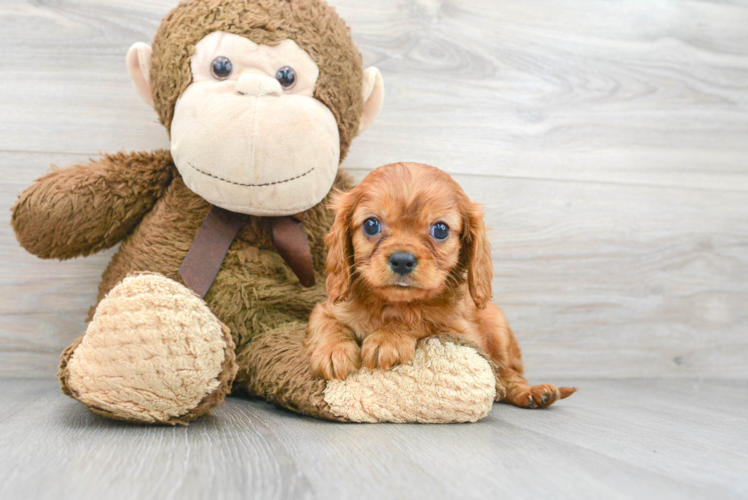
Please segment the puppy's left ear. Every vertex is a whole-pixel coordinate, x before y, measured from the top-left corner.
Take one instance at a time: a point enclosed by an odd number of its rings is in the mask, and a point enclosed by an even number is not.
[[[462,240],[462,260],[468,272],[468,286],[469,292],[474,302],[479,309],[484,309],[492,296],[492,285],[493,270],[490,244],[487,238],[481,206],[470,202],[464,213]]]
[[[350,229],[352,216],[355,209],[357,196],[353,191],[334,195],[330,206],[337,212],[331,230],[325,240],[328,251],[326,266],[327,277],[326,285],[329,300],[334,303],[338,303],[346,299],[350,291],[353,262],[354,257]]]

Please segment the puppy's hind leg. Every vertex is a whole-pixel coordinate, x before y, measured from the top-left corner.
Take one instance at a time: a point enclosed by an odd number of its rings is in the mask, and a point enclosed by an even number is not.
[[[506,391],[506,395],[499,400],[523,408],[543,408],[549,406],[558,400],[568,397],[575,392],[576,388],[563,387],[559,388],[550,384],[531,386],[523,376],[523,363],[520,349],[502,311],[493,304],[489,304],[485,309],[477,311],[476,319],[479,326],[484,346],[493,360],[499,367],[499,381]]]
[[[511,369],[501,369],[501,381],[506,390],[506,396],[500,400],[519,407],[531,409],[544,408],[549,406],[558,400],[566,398],[575,392],[577,388],[564,387],[558,388],[554,385],[550,384],[542,384],[530,386],[521,374]]]
[[[564,399],[574,393],[578,389],[567,387],[559,388],[551,384],[530,385],[523,376],[523,365],[521,352],[513,333],[506,323],[506,320],[499,308],[495,308],[492,315],[490,310],[486,311],[489,321],[484,321],[484,325],[489,326],[496,332],[495,342],[489,344],[489,349],[492,353],[492,356],[499,366],[500,381],[506,389],[506,394],[500,401],[520,407],[529,409],[544,408],[549,406],[560,399]]]

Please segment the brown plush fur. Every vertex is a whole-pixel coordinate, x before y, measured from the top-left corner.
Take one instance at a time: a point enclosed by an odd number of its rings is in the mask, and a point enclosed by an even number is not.
[[[338,197],[334,203],[337,213],[333,228],[327,239],[329,250],[327,263],[329,300],[315,308],[309,320],[307,338],[313,372],[328,379],[343,379],[360,367],[388,369],[395,364],[408,363],[414,356],[418,340],[444,332],[452,332],[477,344],[499,368],[500,383],[508,389],[502,400],[521,407],[534,408],[545,407],[575,391],[547,384],[531,387],[522,376],[523,370],[519,348],[501,310],[491,302],[492,261],[480,207],[469,200],[459,185],[445,172],[430,166],[413,163],[399,163],[381,167],[370,173],[356,188]],[[400,274],[393,270],[390,260],[394,253],[408,253],[417,260],[409,272]],[[447,224],[450,233],[440,241],[429,232],[436,222]],[[381,231],[374,235],[364,234],[363,223],[372,218],[380,222]]]
[[[186,187],[167,150],[157,152],[105,155],[102,159],[51,172],[22,193],[13,209],[12,225],[22,246],[39,257],[66,259],[90,254],[121,242],[121,246],[104,273],[97,302],[128,275],[141,272],[158,273],[181,283],[178,271],[210,206],[207,202]],[[268,220],[254,217],[235,239],[205,300],[211,311],[228,327],[235,351],[228,355],[219,379],[220,388],[207,396],[196,408],[165,423],[186,423],[223,401],[238,365],[233,389],[268,399],[293,410],[337,421],[324,399],[325,380],[312,377],[308,356],[303,346],[305,324],[314,305],[327,297],[324,286],[325,236],[332,225],[334,213],[326,208],[327,198],[307,212],[305,222],[317,276],[317,286],[304,289],[272,245]],[[154,41],[150,80],[156,107],[163,124],[169,129],[176,100],[191,81],[189,62],[195,43],[212,31],[221,30],[250,38],[254,42],[274,44],[290,37],[309,53],[321,70],[314,96],[329,108],[339,124],[342,159],[358,129],[363,107],[361,56],[354,47],[347,28],[330,7],[320,0],[186,0],[164,19]],[[78,340],[62,354],[59,374],[64,392],[74,397],[68,385],[68,362],[78,346]],[[353,185],[349,176],[340,172],[334,188],[345,191]]]
[[[42,258],[68,259],[88,255],[113,246],[127,236],[163,195],[176,173],[169,151],[157,151],[152,153],[114,154],[88,164],[77,165],[61,170],[56,169],[39,179],[23,193],[14,207],[11,222],[20,243],[29,252]]]
[[[125,214],[118,223],[132,227],[104,273],[97,303],[127,275],[142,272],[156,272],[181,283],[178,270],[210,205],[186,187],[165,150],[151,153],[105,155],[101,160],[51,172],[24,192],[13,209],[13,227],[21,244],[32,253],[44,257],[71,258],[117,243],[112,236],[105,244],[92,237],[105,238],[112,214]],[[235,389],[274,401],[295,410],[330,419],[338,419],[327,410],[321,395],[325,381],[314,380],[308,372],[309,362],[301,346],[306,322],[314,305],[326,297],[324,265],[326,253],[324,239],[332,224],[334,213],[326,208],[329,197],[307,212],[305,222],[317,275],[317,286],[305,289],[272,246],[270,225],[266,219],[253,217],[234,242],[213,285],[205,298],[210,309],[229,329],[236,348],[239,370]],[[166,423],[186,423],[220,402],[231,387],[222,379],[221,389],[210,395],[211,399],[186,415]],[[67,362],[78,345],[77,341],[63,353],[59,374],[65,394],[71,395],[66,385]],[[336,189],[347,190],[354,184],[345,172],[340,171],[335,182]],[[90,228],[86,239],[80,235],[80,227]],[[88,181],[87,171],[93,173],[94,187]],[[45,219],[53,221],[55,226],[44,225]],[[93,305],[89,320],[96,309]]]
[[[249,224],[241,230],[231,247],[216,278],[205,299],[212,312],[230,328],[236,344],[240,349],[248,343],[256,333],[293,321],[305,322],[314,304],[325,297],[324,287],[320,285],[310,288],[301,287],[296,277],[273,247],[271,240],[271,230],[267,219],[252,217]],[[152,209],[123,243],[105,271],[99,287],[99,301],[127,275],[140,272],[155,272],[182,283],[178,270],[187,253],[200,225],[210,209],[209,204],[185,186],[179,174],[175,172],[173,181]],[[325,258],[324,237],[332,223],[333,213],[324,207],[327,199],[308,211],[304,224],[309,237],[318,283],[323,283]],[[347,175],[341,170],[335,184],[338,188],[347,189],[352,183]]]
[[[320,0],[257,0],[250,2],[231,0],[186,0],[179,4],[162,22],[153,42],[152,69],[150,78],[155,106],[165,127],[170,130],[175,102],[191,82],[190,60],[196,43],[212,32],[218,30],[243,36],[258,44],[275,45],[286,39],[292,39],[311,56],[320,69],[314,96],[330,109],[337,120],[341,141],[341,161],[345,158],[351,142],[356,135],[363,108],[362,84],[363,74],[362,57],[354,45],[348,28],[332,7]]]
[[[23,248],[42,258],[68,259],[93,253],[123,242],[104,273],[97,303],[127,275],[142,272],[159,273],[181,283],[178,270],[210,205],[184,185],[168,151],[105,155],[102,159],[50,172],[25,191],[13,208],[12,225]],[[323,240],[332,223],[333,213],[324,207],[328,199],[306,212],[305,226],[309,239],[319,285],[305,289],[272,246],[269,220],[255,217],[238,235],[225,258],[221,269],[205,299],[212,312],[229,328],[239,365],[238,389],[276,401],[290,408],[333,419],[321,397],[324,383],[312,380],[301,344],[305,323],[314,305],[325,298],[324,279],[325,250]],[[244,36],[257,43],[273,45],[290,38],[308,53],[321,69],[314,96],[329,108],[338,123],[342,161],[357,131],[363,109],[362,83],[363,79],[362,57],[353,43],[348,28],[331,7],[321,0],[184,0],[163,21],[154,39],[150,78],[155,107],[164,126],[169,130],[176,100],[191,82],[190,60],[196,43],[211,32],[223,31]],[[189,413],[166,423],[184,423],[218,405],[228,391],[235,367],[232,353],[222,374],[220,388]],[[76,349],[77,342],[63,352],[59,375],[65,392],[71,395],[66,383],[68,361]],[[340,172],[335,182],[336,189],[348,189],[352,184],[347,174]],[[298,344],[296,352],[289,346],[294,338]]]
[[[240,352],[238,362],[242,368],[235,382],[236,388],[251,395],[261,397],[298,412],[331,420],[343,420],[330,412],[328,405],[324,400],[325,380],[312,376],[309,359],[303,345],[306,325],[306,321],[286,323],[274,329],[268,329],[257,334],[249,346]]]

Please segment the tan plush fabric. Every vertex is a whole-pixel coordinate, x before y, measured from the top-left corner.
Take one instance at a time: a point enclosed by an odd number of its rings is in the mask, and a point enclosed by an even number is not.
[[[378,116],[383,108],[385,87],[384,87],[382,75],[376,67],[369,67],[364,72],[363,90],[364,108],[361,120],[359,126],[359,133],[365,131],[374,121]]]
[[[228,343],[221,323],[198,297],[183,286],[160,275],[149,274],[126,278],[101,301],[85,335],[67,363],[67,387],[82,403],[122,419],[149,422],[165,422],[184,415],[194,409],[211,393],[219,389],[227,348],[233,353],[233,346]]]
[[[327,195],[335,179],[340,159],[340,139],[336,120],[331,111],[313,95],[319,72],[317,64],[293,40],[285,40],[275,47],[259,45],[242,36],[215,31],[196,44],[192,61],[193,81],[177,101],[171,127],[171,154],[186,185],[208,202],[234,212],[263,216],[292,215],[310,209]],[[229,58],[234,70],[226,80],[217,80],[210,74],[211,62],[218,56]],[[297,82],[285,91],[273,75],[283,66],[293,67]]]
[[[320,71],[314,97],[323,103],[334,114],[339,131],[341,159],[345,158],[351,142],[358,132],[364,104],[362,93],[363,67],[361,54],[353,43],[350,30],[332,7],[322,0],[256,0],[248,1],[226,0],[183,0],[164,18],[154,38],[150,79],[155,107],[165,128],[170,129],[176,101],[192,82],[191,59],[197,43],[212,32],[221,31],[233,33],[247,38],[258,44],[275,45],[287,39],[293,40],[313,58]]]
[[[135,88],[141,96],[150,106],[154,105],[151,89],[149,81],[149,76],[151,64],[152,50],[150,46],[142,42],[137,42],[129,48],[126,58],[127,67]]]
[[[332,413],[339,417],[356,422],[394,422],[399,423],[416,422],[427,423],[474,422],[486,416],[490,410],[496,396],[496,379],[490,363],[474,349],[468,346],[431,338],[419,344],[415,357],[410,363],[396,367],[388,371],[364,369],[342,381],[329,381],[323,395]]]

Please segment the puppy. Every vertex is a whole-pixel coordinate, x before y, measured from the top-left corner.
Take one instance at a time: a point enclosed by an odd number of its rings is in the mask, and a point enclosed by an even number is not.
[[[480,207],[469,200],[459,185],[446,173],[434,167],[413,163],[396,163],[375,169],[352,191],[337,195],[332,204],[337,214],[327,240],[328,254],[326,263],[328,300],[316,306],[309,320],[306,342],[314,374],[329,379],[342,379],[361,367],[386,369],[413,359],[418,339],[445,332],[463,336],[481,347],[499,367],[500,382],[507,391],[502,401],[524,408],[546,407],[577,390],[547,384],[530,386],[524,378],[520,350],[501,310],[491,302],[492,260]]]

